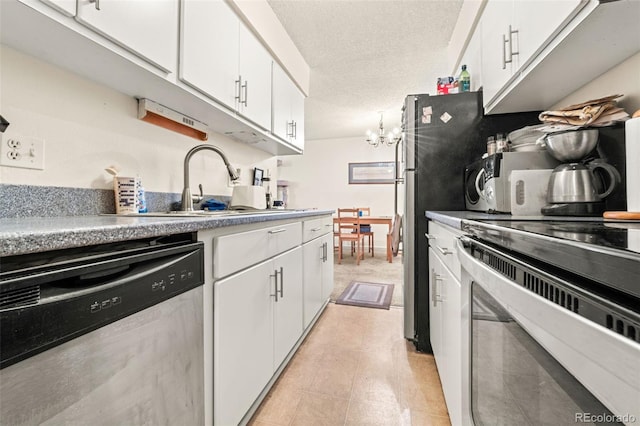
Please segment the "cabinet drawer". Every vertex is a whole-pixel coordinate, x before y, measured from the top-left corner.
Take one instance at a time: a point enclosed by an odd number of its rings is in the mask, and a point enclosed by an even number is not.
[[[464,234],[460,231],[436,222],[430,221],[428,224],[428,232],[427,237],[429,240],[429,245],[446,266],[459,281],[461,278],[461,268],[457,252],[457,237]]]
[[[213,248],[214,280],[223,277],[238,271],[276,255],[301,244],[302,240],[302,222],[297,222],[229,235],[222,236],[214,238]]]
[[[333,220],[332,216],[327,216],[319,218],[306,220],[303,223],[303,242],[306,242],[333,231]]]

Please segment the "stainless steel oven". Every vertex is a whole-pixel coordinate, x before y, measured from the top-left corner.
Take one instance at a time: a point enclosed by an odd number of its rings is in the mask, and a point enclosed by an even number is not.
[[[465,236],[459,240],[458,252],[462,269],[462,367],[463,395],[462,400],[464,424],[485,425],[516,425],[637,424],[640,420],[640,315],[637,307],[602,295],[583,277],[553,268],[549,269],[535,260]]]

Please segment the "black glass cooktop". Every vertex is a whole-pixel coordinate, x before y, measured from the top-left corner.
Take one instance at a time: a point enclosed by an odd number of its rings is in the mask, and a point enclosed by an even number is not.
[[[509,221],[498,221],[482,220],[483,223],[496,225],[516,230],[537,234],[542,236],[553,237],[574,242],[591,244],[595,246],[617,249],[640,254],[640,223],[600,221],[589,222],[585,221],[574,222],[560,221],[521,221],[517,220]]]
[[[527,257],[547,265],[575,274],[636,298],[640,298],[640,223],[607,221],[601,219],[572,221],[567,219],[559,220],[518,220],[482,218],[463,221],[463,230],[474,237]]]

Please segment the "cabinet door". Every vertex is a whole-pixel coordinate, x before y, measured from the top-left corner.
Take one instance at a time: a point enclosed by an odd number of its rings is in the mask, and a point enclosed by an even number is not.
[[[276,302],[274,296],[274,315],[273,319],[274,337],[273,351],[274,355],[273,372],[277,369],[303,333],[303,274],[302,267],[303,263],[302,252],[302,247],[298,247],[290,251],[278,256],[273,259],[274,270],[271,274],[278,272],[278,297]]]
[[[303,245],[303,260],[304,282],[304,305],[303,310],[304,324],[304,330],[308,327],[315,316],[321,307],[325,299],[323,297],[323,273],[325,250],[325,241],[322,237],[311,241]]]
[[[304,112],[304,96],[292,82],[291,105],[291,115],[294,126],[292,142],[295,146],[301,149],[304,149],[304,144],[305,140],[304,135],[304,119],[305,121]]]
[[[504,39],[508,40],[509,34],[509,26],[512,22],[513,12],[513,2],[501,0],[489,0],[485,8],[481,18],[482,34],[482,58],[483,100],[485,105],[493,98],[511,77],[514,69],[515,71],[514,62],[518,61],[518,56],[512,56],[513,62],[505,64],[505,59],[508,60],[510,56],[508,44],[505,44]]]
[[[291,110],[290,85],[292,84],[289,78],[279,65],[273,62],[273,90],[272,133],[283,139],[288,141],[291,133],[291,119],[292,121]]]
[[[432,248],[429,248],[429,266],[431,271],[430,292],[432,296],[430,306],[430,329],[432,346],[443,390],[452,424],[461,424],[462,412],[462,364],[461,352],[462,348],[461,309],[461,284],[451,273]]]
[[[270,54],[259,41],[244,25],[240,25],[239,46],[240,51],[239,74],[241,78],[241,91],[238,111],[244,116],[264,129],[271,129],[271,78],[272,60]]]
[[[333,248],[333,233],[329,233],[322,237],[325,247],[325,260],[322,267],[322,303],[329,299],[334,289],[334,271]]]
[[[233,11],[224,1],[216,0],[207,1],[193,0],[182,0],[180,48],[180,58],[179,79],[230,108],[236,110],[236,97],[240,88],[234,83],[238,78],[239,48],[239,20]]]
[[[440,260],[431,247],[428,251],[429,255],[429,318],[430,340],[437,366],[439,371],[443,369],[443,359],[442,336],[443,332],[442,317],[442,270],[443,268]]]
[[[513,29],[518,31],[517,38],[517,45],[513,48],[518,50],[519,54],[519,62],[520,66],[524,65],[527,61],[533,57],[536,52],[544,47],[549,39],[558,31],[562,28],[563,24],[584,1],[580,0],[545,1],[533,0],[519,0],[514,3]]]
[[[461,424],[462,420],[462,361],[461,352],[462,348],[461,341],[462,337],[461,320],[461,284],[447,269],[443,267],[442,296],[442,345],[443,349],[442,354],[445,361],[445,370],[442,381],[443,389],[452,424]]]
[[[168,73],[172,72],[176,69],[178,22],[178,0],[118,1],[78,0],[77,13],[76,19],[83,24],[129,50]]]
[[[269,278],[273,271],[273,261],[269,260],[227,278],[214,282],[214,424],[227,425],[238,423],[273,375],[273,308],[274,280]]]
[[[272,132],[283,139],[302,149],[304,148],[304,95],[301,93],[293,82],[278,64],[274,63],[273,68],[273,115]]]

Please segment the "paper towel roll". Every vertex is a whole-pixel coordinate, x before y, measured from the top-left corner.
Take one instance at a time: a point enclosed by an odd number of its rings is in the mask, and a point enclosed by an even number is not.
[[[625,128],[626,166],[627,209],[629,212],[640,212],[640,118],[633,118],[626,121]]]
[[[248,186],[238,185],[233,188],[232,197],[230,204],[230,209],[266,209],[266,199],[265,188],[261,186]]]

